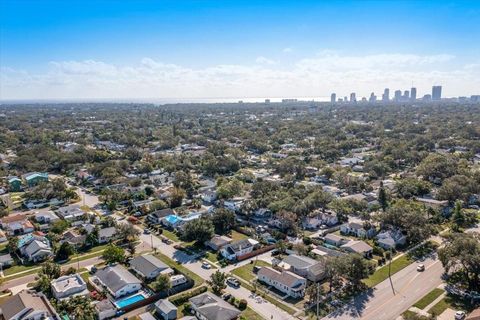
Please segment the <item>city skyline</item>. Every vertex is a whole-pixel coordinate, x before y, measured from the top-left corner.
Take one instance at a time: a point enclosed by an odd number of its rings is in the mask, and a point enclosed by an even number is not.
[[[72,1],[68,5],[55,1],[6,1],[1,2],[0,72],[0,100],[17,99],[185,99],[279,97],[328,97],[332,91],[343,92],[348,95],[353,91],[360,97],[368,97],[371,91],[380,92],[386,87],[397,88],[412,83],[421,92],[429,91],[432,83],[444,84],[444,97],[473,95],[480,86],[480,45],[475,36],[479,34],[480,4],[468,2],[393,1],[389,2],[366,1],[362,3],[354,1],[319,3],[313,1],[277,2],[232,1],[227,3],[212,1],[158,2],[142,1],[102,2]],[[395,22],[402,23],[398,29]]]

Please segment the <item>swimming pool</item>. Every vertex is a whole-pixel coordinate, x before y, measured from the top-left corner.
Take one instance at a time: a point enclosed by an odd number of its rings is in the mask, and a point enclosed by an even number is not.
[[[173,225],[180,221],[182,219],[179,216],[175,215],[169,215],[165,217],[165,220],[169,223]]]
[[[118,308],[122,308],[137,302],[145,299],[145,297],[143,294],[139,293],[136,294],[125,298],[124,298],[115,302],[115,303]]]

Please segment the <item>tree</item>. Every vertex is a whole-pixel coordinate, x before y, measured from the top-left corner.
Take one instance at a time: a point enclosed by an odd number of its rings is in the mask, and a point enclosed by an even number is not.
[[[415,202],[403,199],[399,199],[392,204],[388,209],[377,216],[378,219],[383,226],[388,226],[392,228],[397,228],[403,231],[407,235],[407,240],[411,243],[418,243],[428,238],[432,234],[433,230],[432,226],[428,219],[427,209]]]
[[[213,273],[208,281],[208,284],[212,287],[212,291],[217,294],[220,294],[222,290],[226,288],[226,278],[227,278],[226,274],[218,270],[217,271]]]
[[[69,243],[67,242],[63,242],[56,253],[56,259],[59,260],[66,260],[73,254],[75,250],[73,246]]]
[[[313,283],[307,287],[305,291],[305,295],[308,296],[308,302],[311,303],[315,303],[321,299],[323,293],[323,288],[320,284],[316,283]]]
[[[354,290],[360,289],[364,285],[361,281],[369,276],[369,272],[368,265],[367,261],[361,256],[357,254],[350,254],[341,257],[338,261],[338,267],[345,279],[347,279]]]
[[[12,237],[10,238],[9,238],[7,246],[9,252],[12,253],[16,252],[16,251],[18,248],[18,237]]]
[[[215,228],[215,232],[219,234],[224,234],[234,227],[235,223],[235,214],[232,212],[223,208],[217,208],[212,216],[212,222]]]
[[[438,250],[439,258],[443,265],[446,273],[453,272],[459,276],[455,278],[458,284],[465,284],[471,291],[480,288],[480,234],[475,232],[472,233],[457,233],[449,236],[444,247]]]
[[[112,263],[121,262],[125,261],[125,250],[117,246],[111,244],[106,247],[102,254],[102,258],[108,263]]]
[[[66,300],[59,301],[55,300],[57,305],[55,305],[56,309],[59,314],[68,314],[72,319],[79,320],[90,320],[96,318],[96,313],[94,305],[91,302],[90,298],[83,296],[76,296]]]
[[[380,186],[378,194],[378,200],[381,206],[384,213],[388,205],[387,195],[383,184],[383,181],[381,181],[380,184]]]
[[[212,223],[209,219],[205,218],[197,218],[199,219],[192,220],[185,223],[181,237],[185,241],[195,241],[198,243],[202,244],[206,241],[210,240],[214,234],[214,227]]]
[[[66,220],[60,219],[52,223],[50,230],[52,232],[58,234],[63,234],[64,231],[68,229],[69,225],[69,224]]]
[[[42,268],[40,272],[40,274],[42,274],[48,277],[48,279],[52,280],[57,278],[60,277],[61,273],[61,269],[59,265],[53,262],[49,261],[46,262],[42,264]]]
[[[181,206],[184,198],[185,198],[186,194],[184,190],[180,188],[173,188],[172,192],[171,190],[170,201],[170,206],[171,208],[175,208]]]
[[[431,153],[419,164],[416,170],[417,175],[421,175],[425,179],[433,182],[438,183],[445,179],[454,175],[458,172],[458,163],[456,159],[452,156],[448,155],[444,155],[436,153]]]
[[[457,200],[455,203],[455,207],[452,216],[452,221],[453,225],[452,227],[454,231],[459,231],[465,224],[465,220],[464,211],[463,213],[461,202]]]
[[[171,287],[170,277],[168,275],[164,274],[160,274],[152,284],[153,289],[158,292],[169,290]]]
[[[117,232],[119,236],[119,238],[123,240],[125,242],[133,242],[137,240],[141,232],[133,225],[129,223],[122,223],[117,226]]]

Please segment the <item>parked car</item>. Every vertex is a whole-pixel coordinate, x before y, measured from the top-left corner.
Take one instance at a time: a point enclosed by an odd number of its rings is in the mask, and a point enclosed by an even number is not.
[[[463,311],[457,311],[455,314],[454,318],[456,319],[454,320],[461,320],[465,319],[466,315],[467,314]]]
[[[232,297],[232,295],[228,293],[226,293],[222,295],[222,298],[227,301],[228,300]]]
[[[144,229],[144,234],[149,234],[152,232],[148,229]]]
[[[202,262],[202,268],[207,269],[211,269],[211,265],[210,264],[206,262]]]
[[[228,284],[234,287],[239,287],[240,285],[240,283],[236,278],[232,277],[228,277],[226,281],[227,283]]]
[[[420,272],[426,271],[425,270],[425,265],[423,264],[419,264],[417,267],[417,271]]]

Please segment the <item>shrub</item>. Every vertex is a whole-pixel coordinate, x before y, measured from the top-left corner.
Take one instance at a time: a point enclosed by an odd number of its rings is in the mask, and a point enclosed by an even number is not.
[[[170,299],[170,303],[171,301],[174,305],[179,306],[188,301],[190,298],[205,292],[207,291],[207,287],[206,286],[202,286],[200,287],[199,287],[186,293],[181,294]]]
[[[239,302],[238,307],[240,310],[244,310],[246,309],[248,304],[246,300],[245,299],[241,299]]]

